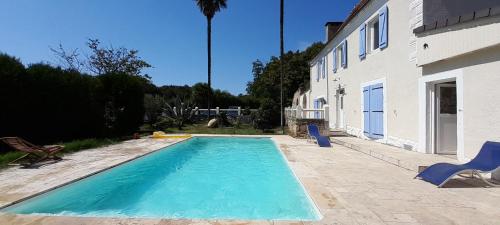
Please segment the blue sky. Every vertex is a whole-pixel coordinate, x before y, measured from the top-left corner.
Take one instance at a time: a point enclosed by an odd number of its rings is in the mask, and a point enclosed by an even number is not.
[[[99,38],[103,44],[140,50],[140,55],[155,67],[145,71],[152,77],[155,84],[191,85],[198,82],[206,82],[206,21],[192,0],[14,0],[0,0],[0,21],[2,33],[0,37],[0,51],[18,57],[26,64],[41,62],[58,62],[48,47],[56,47],[60,43],[69,49],[77,48],[84,49],[87,38]],[[246,83],[252,79],[251,70],[251,63],[257,59],[267,61],[271,55],[279,55],[279,0],[228,0],[228,8],[215,16],[213,23],[213,87],[229,91],[234,94],[245,93]],[[324,41],[324,25],[326,21],[343,21],[358,0],[285,0],[285,50],[303,49],[310,44],[317,41]]]

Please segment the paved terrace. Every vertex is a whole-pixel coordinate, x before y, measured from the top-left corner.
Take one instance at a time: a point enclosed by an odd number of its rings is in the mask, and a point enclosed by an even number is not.
[[[429,154],[424,154],[391,146],[384,144],[366,140],[360,138],[347,136],[339,137],[333,136],[335,137],[330,137],[331,142],[338,144],[363,153],[397,166],[399,167],[418,172],[419,166],[429,166],[438,162],[459,163],[455,156],[448,156]]]
[[[287,136],[272,136],[285,154],[291,167],[304,185],[323,215],[323,220],[312,222],[288,221],[220,221],[149,219],[86,218],[39,216],[0,214],[0,224],[160,224],[164,225],[169,224],[407,224],[497,224],[500,220],[500,209],[497,204],[500,200],[500,188],[482,188],[480,181],[466,182],[454,180],[445,188],[440,189],[428,183],[413,179],[415,172],[386,162],[361,152],[337,145],[331,149],[319,148],[302,140],[294,139]],[[67,156],[67,160],[33,170],[12,168],[0,172],[0,199],[5,204],[112,165],[138,156],[170,144],[172,142],[143,139],[103,148],[80,152]]]

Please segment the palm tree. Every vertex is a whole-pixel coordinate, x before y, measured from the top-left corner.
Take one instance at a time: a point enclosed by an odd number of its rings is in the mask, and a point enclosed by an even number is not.
[[[281,130],[283,134],[284,132],[284,128],[283,124],[284,120],[283,115],[283,68],[283,63],[284,57],[283,59],[284,53],[284,0],[280,0],[280,120]]]
[[[195,0],[197,5],[202,13],[204,14],[207,19],[207,41],[208,63],[208,84],[209,88],[207,106],[208,104],[208,116],[210,119],[211,95],[212,95],[211,90],[211,34],[211,30],[212,20],[216,13],[222,9],[227,7],[226,0]]]

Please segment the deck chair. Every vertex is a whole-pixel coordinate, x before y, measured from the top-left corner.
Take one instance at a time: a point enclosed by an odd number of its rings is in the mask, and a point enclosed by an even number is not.
[[[10,162],[9,165],[17,165],[19,164],[25,166],[30,166],[34,164],[48,159],[57,160],[61,160],[62,158],[56,155],[59,152],[65,148],[59,145],[49,146],[44,147],[35,145],[19,137],[4,137],[0,139],[0,140],[8,145],[14,149],[21,152],[26,153],[26,154]],[[28,163],[15,163],[23,159],[27,159]]]
[[[307,126],[308,132],[308,139],[316,143],[321,147],[331,147],[331,144],[329,138],[320,134],[319,129],[316,125],[312,124],[310,124]]]
[[[500,142],[491,142],[489,141],[484,144],[476,157],[466,164],[458,165],[446,163],[438,163],[429,167],[420,173],[415,177],[433,184],[439,187],[441,187],[448,181],[456,175],[465,173],[469,173],[473,176],[476,175],[487,184],[491,186],[500,186],[485,179],[480,173],[491,173],[500,168]]]

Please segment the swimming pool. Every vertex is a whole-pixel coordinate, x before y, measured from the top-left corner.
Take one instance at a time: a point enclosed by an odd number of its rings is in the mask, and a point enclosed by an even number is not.
[[[267,138],[201,137],[196,137],[163,149],[148,155],[33,198],[7,208],[1,211],[22,214],[45,214],[66,216],[114,217],[156,218],[223,219],[261,219],[284,220],[318,220],[320,215],[316,207],[290,169],[281,153],[271,139]]]

